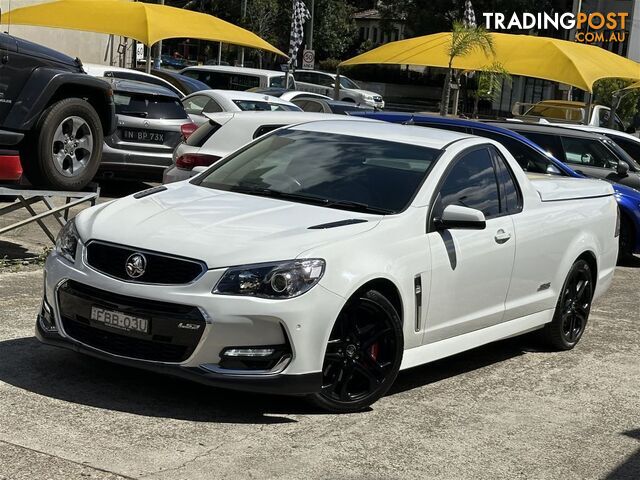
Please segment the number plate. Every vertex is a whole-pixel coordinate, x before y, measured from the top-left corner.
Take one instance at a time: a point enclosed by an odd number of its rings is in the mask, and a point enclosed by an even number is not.
[[[129,315],[122,312],[107,310],[97,307],[92,307],[91,312],[91,320],[116,329],[144,333],[149,333],[149,320]]]
[[[133,129],[122,129],[122,137],[125,141],[146,143],[163,144],[164,142],[164,132],[158,132],[149,130]]]

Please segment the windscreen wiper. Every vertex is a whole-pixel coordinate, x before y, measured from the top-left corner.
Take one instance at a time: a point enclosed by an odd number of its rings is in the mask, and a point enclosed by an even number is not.
[[[138,116],[144,118],[145,118],[148,116],[148,112],[142,111],[121,111],[120,113],[123,115]]]
[[[365,203],[345,200],[328,199],[323,197],[314,195],[283,192],[263,187],[245,185],[241,184],[231,188],[232,191],[269,197],[294,200],[332,208],[340,208],[368,213],[385,215],[397,213],[396,211],[379,207],[372,206]]]

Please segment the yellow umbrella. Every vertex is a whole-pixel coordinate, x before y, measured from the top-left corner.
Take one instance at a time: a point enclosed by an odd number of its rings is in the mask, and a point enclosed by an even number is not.
[[[53,2],[18,8],[3,14],[1,19],[3,24],[16,24],[49,27],[87,31],[118,35],[135,39],[149,46],[161,40],[171,38],[194,38],[228,43],[265,50],[286,56],[283,52],[253,33],[247,30],[210,15],[162,5],[114,0],[61,0]]]
[[[510,74],[534,77],[567,84],[591,92],[594,82],[602,78],[621,78],[640,80],[640,64],[595,46],[545,37],[496,33],[492,33],[495,50],[495,57],[485,54],[480,48],[467,55],[453,59],[453,68],[465,70],[484,70],[496,62]],[[339,66],[348,66],[362,64],[402,64],[441,67],[448,68],[449,58],[448,51],[451,40],[451,33],[446,32],[392,42],[342,62]]]

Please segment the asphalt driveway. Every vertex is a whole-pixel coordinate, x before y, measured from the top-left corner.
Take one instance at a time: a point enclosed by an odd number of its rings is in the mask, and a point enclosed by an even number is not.
[[[42,270],[33,266],[0,272],[0,479],[117,479],[121,478],[176,479],[284,479],[546,478],[551,479],[640,478],[640,262],[617,270],[613,289],[595,305],[585,337],[574,351],[557,354],[539,350],[534,336],[511,339],[402,373],[391,393],[366,412],[343,416],[322,414],[308,407],[301,399],[233,393],[110,364],[37,343],[32,332],[40,300]]]

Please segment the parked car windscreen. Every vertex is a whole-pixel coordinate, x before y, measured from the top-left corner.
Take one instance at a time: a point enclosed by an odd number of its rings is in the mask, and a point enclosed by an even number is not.
[[[400,212],[407,207],[441,152],[441,150],[395,142],[337,134],[284,129],[274,132],[218,164],[204,176],[193,180],[194,184],[210,188],[278,198],[298,202],[356,211],[387,214]]]
[[[188,116],[179,100],[174,98],[158,96],[152,96],[122,92],[114,92],[114,101],[117,114],[123,115],[140,117],[150,119],[187,119]]]
[[[233,102],[240,110],[247,111],[300,111],[301,109],[297,107],[283,104],[272,103],[264,101],[244,100],[233,100]]]

